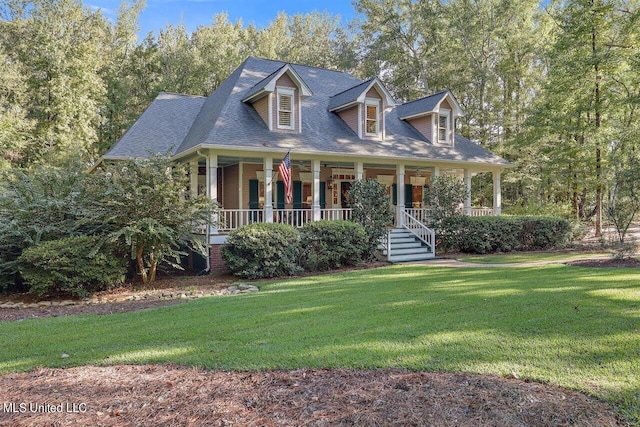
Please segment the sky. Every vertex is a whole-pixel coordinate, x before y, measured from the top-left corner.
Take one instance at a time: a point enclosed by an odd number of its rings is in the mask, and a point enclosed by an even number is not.
[[[182,23],[190,33],[200,25],[210,25],[213,20],[213,16],[223,12],[227,13],[231,22],[235,22],[240,18],[245,25],[253,23],[260,27],[266,27],[276,16],[278,12],[283,11],[290,15],[307,13],[312,11],[327,12],[333,15],[341,15],[343,24],[354,18],[355,12],[350,0],[326,0],[322,1],[300,0],[146,0],[146,7],[141,13],[138,23],[140,27],[139,39],[143,38],[151,31],[155,33],[169,24],[174,25]],[[84,4],[94,9],[100,9],[105,16],[115,20],[121,0],[85,0]]]

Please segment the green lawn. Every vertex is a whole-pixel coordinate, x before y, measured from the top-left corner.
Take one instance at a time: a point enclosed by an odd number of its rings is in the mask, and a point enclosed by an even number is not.
[[[470,256],[458,258],[459,261],[478,263],[495,264],[505,264],[516,263],[535,262],[566,261],[594,258],[610,257],[611,253],[556,253],[534,252],[525,252],[521,253],[516,253],[496,255],[486,255]]]
[[[613,402],[628,419],[640,423],[640,271],[632,269],[595,269],[551,265],[540,267],[493,268],[454,268],[422,266],[400,266],[261,283],[261,292],[239,296],[206,298],[183,305],[135,313],[26,320],[0,324],[0,373],[30,370],[39,366],[62,367],[90,364],[153,363],[170,362],[216,369],[262,369],[319,367],[379,368],[402,367],[414,370],[469,372],[517,376],[580,390]],[[61,353],[71,356],[62,360]]]

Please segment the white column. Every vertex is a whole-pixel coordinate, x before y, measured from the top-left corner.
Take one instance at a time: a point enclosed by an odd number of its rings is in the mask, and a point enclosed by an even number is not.
[[[467,193],[466,196],[464,203],[464,209],[465,215],[470,216],[472,212],[471,205],[471,174],[469,170],[468,169],[464,169],[464,182]]]
[[[501,171],[494,171],[492,175],[493,175],[493,207],[494,215],[501,215]]]
[[[312,221],[319,221],[321,218],[320,193],[320,160],[312,160],[312,177],[313,181],[312,196]]]
[[[218,158],[216,154],[208,154],[206,161],[206,178],[207,186],[206,184],[207,197],[212,200],[217,202],[217,180]],[[218,230],[217,226],[218,218],[216,214],[213,219],[214,224],[211,228],[211,234],[218,234]]]
[[[363,170],[363,162],[359,161],[358,160],[355,164],[356,180],[363,180],[364,175]]]
[[[438,166],[434,166],[434,168],[432,178],[441,176],[440,175],[440,168]]]
[[[396,166],[396,175],[397,207],[396,206],[397,213],[397,225],[400,226],[404,224],[403,218],[403,214],[405,210],[405,167],[402,163]]]
[[[265,157],[263,166],[264,172],[265,202],[264,200],[264,216],[265,214],[264,222],[273,222],[273,188],[272,184],[273,178],[273,157]]]
[[[198,161],[196,160],[190,162],[190,194],[192,198],[196,198],[198,195]]]

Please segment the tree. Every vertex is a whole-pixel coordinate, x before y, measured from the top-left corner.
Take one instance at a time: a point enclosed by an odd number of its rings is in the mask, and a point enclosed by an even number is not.
[[[368,257],[372,257],[381,239],[385,236],[387,225],[391,223],[394,217],[389,205],[386,190],[376,179],[369,179],[366,182],[361,180],[354,182],[348,193],[348,203],[352,210],[352,217],[353,221],[362,225],[367,235],[368,243]]]
[[[101,234],[105,235],[111,241],[119,242],[130,249],[131,258],[135,259],[138,271],[144,283],[153,282],[156,276],[157,266],[164,261],[178,268],[182,248],[191,244],[197,252],[205,254],[205,243],[194,238],[194,230],[210,225],[216,209],[215,203],[203,196],[188,197],[188,176],[184,165],[173,163],[168,155],[158,154],[145,159],[130,159],[105,166],[103,170],[96,173],[90,186],[93,194],[97,196],[87,211],[87,221],[102,224]]]
[[[82,3],[76,0],[35,0],[28,2],[9,0],[3,14],[4,20],[0,21],[0,42],[7,53],[10,61],[21,64],[22,70],[26,75],[28,116],[35,120],[33,159],[53,163],[74,156],[87,156],[93,152],[93,144],[97,142],[97,129],[100,119],[100,111],[104,101],[105,87],[100,72],[104,63],[103,49],[108,25],[104,17],[99,13],[83,7]]]

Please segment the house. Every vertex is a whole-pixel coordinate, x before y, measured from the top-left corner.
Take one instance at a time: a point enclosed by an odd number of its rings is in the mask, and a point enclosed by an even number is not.
[[[472,174],[480,172],[493,173],[494,193],[492,208],[474,209],[468,197],[463,210],[469,215],[501,214],[500,174],[510,163],[456,133],[456,119],[464,114],[453,94],[447,91],[402,104],[397,103],[379,79],[361,80],[344,72],[249,57],[208,97],[161,93],[112,149],[102,157],[104,161],[146,156],[154,152],[171,152],[176,161],[190,164],[191,191],[217,200],[221,208],[221,227],[210,232],[210,244],[224,243],[225,232],[251,222],[285,222],[295,226],[321,219],[349,218],[350,212],[344,195],[354,180],[374,178],[386,186],[390,205],[394,206],[398,228],[411,230],[412,236],[389,235],[399,244],[388,244],[398,255],[421,256],[410,253],[401,240],[416,240],[429,257],[434,255],[433,232],[420,224],[425,215],[422,205],[423,192],[431,177],[446,173],[460,175],[470,190]],[[292,203],[285,203],[284,184],[278,173],[278,166],[290,152],[293,198]]]

